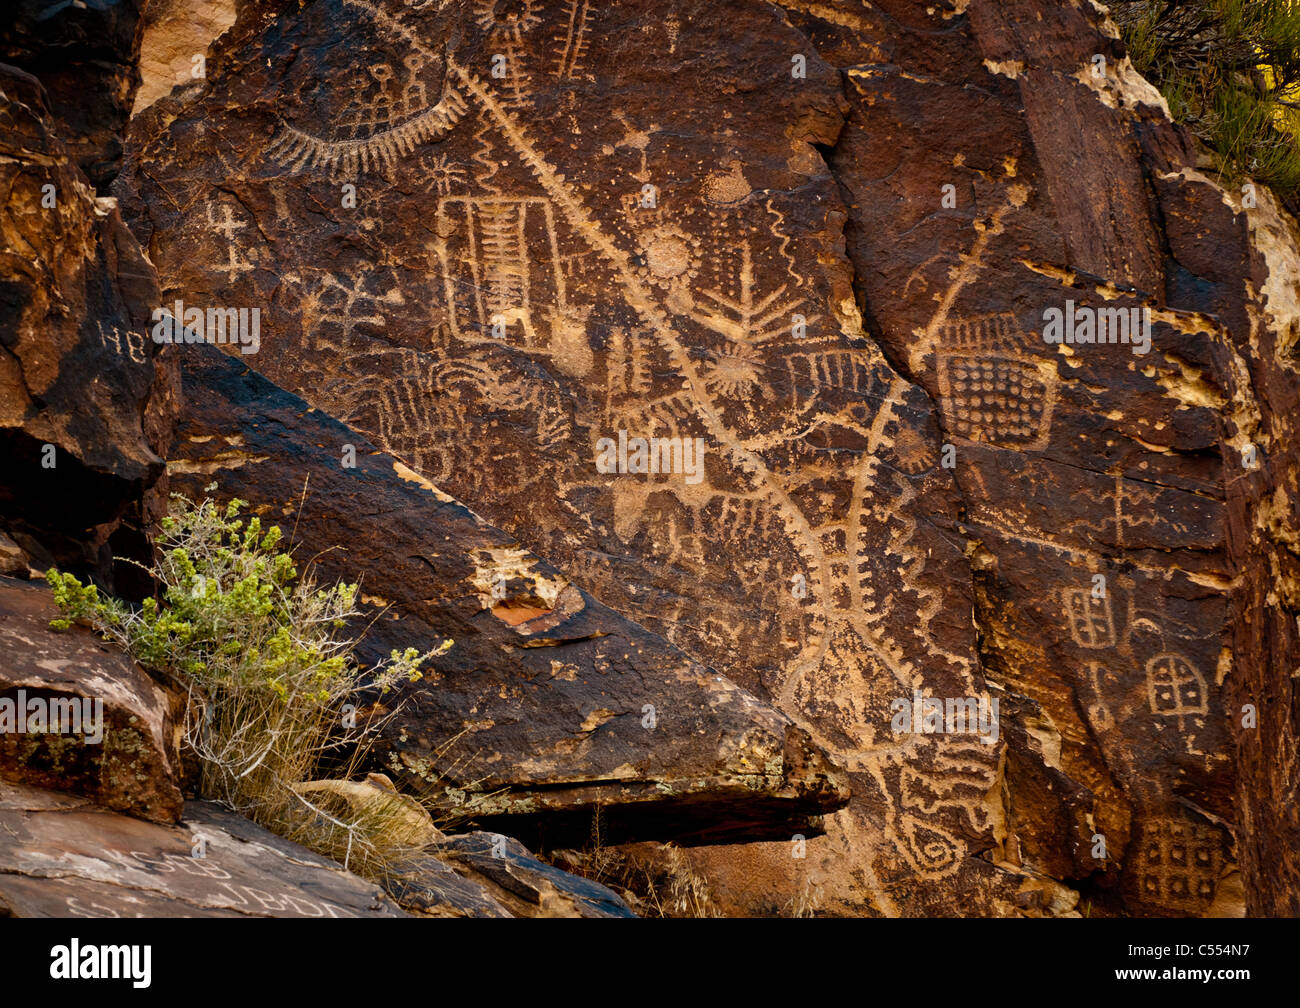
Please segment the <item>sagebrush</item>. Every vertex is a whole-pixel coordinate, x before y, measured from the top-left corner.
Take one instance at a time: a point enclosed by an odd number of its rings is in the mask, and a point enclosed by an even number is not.
[[[1215,152],[1220,173],[1235,181],[1249,179],[1269,186],[1291,199],[1300,194],[1300,117],[1300,7],[1292,0],[1113,0],[1108,4],[1136,68],[1160,88],[1175,119],[1183,123]]]
[[[276,525],[264,530],[259,517],[242,518],[246,503],[235,498],[223,507],[208,498],[198,504],[174,496],[173,513],[162,521],[152,570],[158,591],[137,607],[52,569],[46,576],[63,617],[52,625],[65,628],[74,620],[90,624],[155,673],[178,684],[187,696],[182,740],[199,767],[199,796],[223,803],[261,825],[339,859],[364,874],[381,874],[394,860],[393,848],[411,835],[412,799],[376,790],[376,800],[339,805],[337,796],[303,787],[316,779],[326,758],[354,773],[378,722],[357,717],[366,696],[384,695],[400,683],[418,680],[422,663],[452,647],[450,639],[424,655],[412,648],[394,652],[383,666],[363,671],[353,658],[359,640],[347,633],[348,621],[357,614],[358,585],[339,582],[323,586],[300,574],[291,556],[280,549],[283,534]]]

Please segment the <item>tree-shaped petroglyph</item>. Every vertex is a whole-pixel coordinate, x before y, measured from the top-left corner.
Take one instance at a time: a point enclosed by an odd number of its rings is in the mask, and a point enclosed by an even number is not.
[[[783,298],[787,290],[785,283],[762,297],[755,295],[756,280],[750,244],[745,242],[740,246],[741,260],[737,279],[738,295],[733,297],[716,290],[703,290],[700,297],[713,304],[696,303],[695,316],[701,324],[724,339],[724,345],[713,354],[707,380],[711,392],[724,397],[747,396],[762,385],[760,371],[763,366],[762,345],[771,340],[791,334],[791,319],[803,301],[798,298]]]

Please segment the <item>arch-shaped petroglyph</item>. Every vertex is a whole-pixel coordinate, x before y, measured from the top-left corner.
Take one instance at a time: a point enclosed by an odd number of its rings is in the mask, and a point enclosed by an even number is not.
[[[293,173],[321,169],[335,179],[356,177],[359,173],[374,171],[389,173],[421,144],[443,140],[468,112],[463,96],[443,80],[437,101],[430,103],[429,94],[445,58],[442,54],[423,44],[415,33],[366,0],[342,0],[343,4],[402,40],[409,48],[400,60],[375,59],[347,78],[342,99],[330,120],[331,134],[323,135],[284,120],[265,151],[268,157]]]

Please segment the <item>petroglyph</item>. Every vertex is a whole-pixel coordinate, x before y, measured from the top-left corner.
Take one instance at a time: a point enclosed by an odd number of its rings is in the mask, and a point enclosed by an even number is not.
[[[1091,588],[1064,588],[1062,592],[1064,610],[1072,638],[1079,646],[1090,649],[1100,649],[1113,647],[1117,644],[1109,594],[1098,597]]]
[[[1149,903],[1190,914],[1202,913],[1214,898],[1224,861],[1220,831],[1213,827],[1173,818],[1144,823],[1137,851],[1137,887],[1140,898]]]
[[[249,272],[254,268],[252,263],[246,260],[239,252],[241,238],[239,233],[249,226],[246,220],[237,219],[230,202],[225,201],[207,203],[205,207],[205,215],[210,229],[224,239],[228,258],[224,264],[213,264],[212,269],[216,272],[225,274],[225,278],[228,283],[236,280],[243,274]]]
[[[410,51],[386,59],[379,55],[352,72],[337,85],[340,93],[330,94],[331,107],[327,119],[333,132],[323,136],[310,127],[295,126],[295,119],[283,120],[265,155],[291,172],[304,173],[320,169],[335,179],[352,179],[361,173],[375,171],[390,175],[404,158],[409,157],[419,145],[444,139],[468,111],[462,95],[444,82],[444,56],[418,42],[417,36],[366,0],[343,0],[344,5],[357,14],[362,37],[372,37],[375,24],[388,29],[380,36],[394,36],[412,45]],[[306,121],[320,122],[305,108],[294,114]],[[429,94],[438,91],[437,101],[430,105]]]
[[[616,565],[635,559],[638,577],[662,598],[662,631],[723,670],[749,674],[862,781],[863,805],[846,827],[865,845],[853,857],[869,880],[881,869],[927,880],[957,873],[992,826],[983,802],[997,781],[1001,748],[945,738],[893,738],[888,731],[888,699],[920,688],[938,696],[981,693],[975,652],[941,644],[950,589],[932,558],[944,541],[914,510],[941,484],[926,396],[896,374],[863,329],[842,265],[792,212],[799,199],[786,179],[791,149],[756,153],[739,123],[724,125],[694,175],[684,171],[681,125],[629,103],[604,108],[571,137],[553,128],[584,95],[590,67],[610,57],[596,28],[603,9],[585,0],[553,5],[475,0],[450,52],[430,48],[429,19],[343,0],[379,41],[358,57],[359,72],[339,85],[328,137],[309,130],[305,110],[292,107],[270,153],[281,167],[330,177],[377,170],[400,182],[384,197],[424,211],[409,235],[387,225],[381,200],[372,196],[377,228],[348,226],[346,251],[288,274],[281,298],[302,320],[301,347],[284,376],[428,478],[501,507],[502,489],[550,496],[578,533],[554,536],[578,578],[585,562],[618,592]],[[700,439],[705,462],[699,481],[595,471],[589,445],[623,430],[641,438]],[[954,358],[950,399],[968,414],[969,440],[1001,425],[1015,444],[1034,441],[1051,420],[1028,404],[1033,387],[983,420],[982,372],[959,378]],[[978,368],[992,361],[1007,397],[1026,363],[1016,346],[969,347]],[[685,54],[692,25],[684,16],[661,36]],[[870,881],[870,897],[884,913],[898,911],[887,887]],[[353,275],[343,265],[355,252],[383,264]],[[722,580],[726,586],[704,607],[693,587]],[[511,453],[503,428],[523,437],[529,451]],[[492,76],[491,56],[505,56],[506,76]],[[385,377],[367,386],[370,367]]]
[[[1027,451],[1043,450],[1049,441],[1056,390],[1055,371],[1021,350],[1023,340],[1013,315],[995,315],[949,324],[941,329],[937,349],[937,377],[946,422],[956,437]]]
[[[1186,731],[1186,721],[1190,718],[1197,727],[1204,727],[1204,716],[1208,713],[1205,677],[1184,657],[1175,653],[1167,652],[1155,656],[1146,663],[1146,674],[1150,706],[1153,713],[1163,716],[1177,718],[1179,732]]]
[[[578,75],[588,44],[588,35],[591,17],[590,0],[565,0],[566,27],[562,37],[557,39],[559,54],[554,74],[559,79],[571,79]]]

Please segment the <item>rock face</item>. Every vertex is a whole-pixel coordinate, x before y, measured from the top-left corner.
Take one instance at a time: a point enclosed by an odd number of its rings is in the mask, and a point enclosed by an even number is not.
[[[179,770],[178,737],[174,700],[140,669],[89,631],[75,627],[65,632],[53,632],[48,625],[58,614],[48,589],[0,577],[0,777],[40,787],[56,789],[88,797],[107,808],[130,813],[159,822],[177,822],[184,803],[178,785]]]
[[[0,61],[21,68],[41,80],[56,118],[63,124],[63,138],[75,163],[102,194],[119,169],[122,156],[122,138],[139,80],[137,62],[142,24],[140,14],[144,0],[97,0],[93,3],[51,3],[46,0],[13,0],[0,18]]]
[[[811,818],[843,806],[849,795],[843,777],[789,719],[654,635],[609,610],[560,573],[359,435],[207,345],[184,347],[183,413],[169,470],[173,487],[192,496],[239,497],[310,549],[320,578],[361,580],[361,660],[374,661],[395,648],[433,649],[446,636],[456,641],[450,653],[433,661],[423,681],[388,703],[398,713],[386,727],[386,770],[406,786],[514,835],[543,819],[546,839],[581,844],[590,836],[592,809],[602,805],[611,836],[731,838],[817,830]]]
[[[519,842],[497,834],[475,832],[449,837],[437,854],[444,862],[467,877],[484,884],[519,917],[631,918],[636,916],[621,898],[604,885],[570,874],[537,859]]]
[[[188,802],[182,822],[174,826],[156,825],[105,810],[80,799],[0,781],[0,917],[399,917],[406,916],[376,885],[211,803]]]
[[[141,81],[135,95],[133,114],[137,114],[173,89],[202,79],[206,74],[206,54],[209,44],[234,22],[236,0],[145,0],[144,32],[141,40],[139,66]]]
[[[568,579],[787,713],[850,775],[854,799],[819,840],[695,851],[730,910],[756,912],[814,886],[828,914],[1098,913],[1187,915],[1300,911],[1300,822],[1287,788],[1296,752],[1296,478],[1297,243],[1294,223],[1266,192],[1230,190],[1196,170],[1197,156],[1152,89],[1133,72],[1100,9],[1032,0],[758,2],[472,2],[414,7],[385,0],[314,0],[291,12],[252,0],[210,51],[205,82],[159,100],[132,122],[127,165],[116,189],[172,303],[262,309],[258,352],[242,360],[341,420],[565,572],[523,580],[506,607],[484,600],[477,620],[577,635],[585,620],[565,609]],[[266,490],[273,428],[220,432],[216,399],[183,463],[288,509],[297,489]],[[1052,343],[1051,311],[1076,318],[1134,308],[1124,342]],[[426,702],[481,716],[482,693]],[[926,700],[964,717],[925,731]],[[335,465],[340,432],[319,437],[321,465]],[[472,565],[482,574],[509,561],[487,551]],[[679,756],[658,748],[642,757],[670,767]],[[339,515],[382,507],[358,495]],[[407,525],[389,543],[422,539]]]
[[[75,570],[97,570],[103,579],[110,577],[109,554],[140,555],[140,533],[156,513],[159,495],[152,492],[162,472],[175,410],[176,373],[168,352],[149,341],[146,328],[159,297],[155,273],[121,220],[112,197],[98,197],[74,161],[68,139],[78,127],[52,115],[42,83],[17,68],[0,64],[0,183],[7,195],[0,219],[0,345],[0,460],[9,476],[0,484],[0,526],[42,570],[52,563]]]

